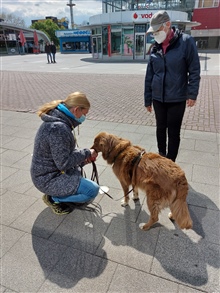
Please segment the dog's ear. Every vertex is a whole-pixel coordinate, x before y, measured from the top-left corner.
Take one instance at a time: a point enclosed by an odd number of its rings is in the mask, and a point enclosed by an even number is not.
[[[93,146],[91,148],[95,149],[98,152],[103,152],[104,148],[104,147],[106,144],[107,138],[109,134],[105,132],[102,132],[100,133],[95,137]]]
[[[102,153],[104,159],[107,160],[109,157],[112,151],[117,145],[119,143],[119,139],[118,137],[114,135],[109,134],[104,137],[106,138],[103,138],[103,142]]]

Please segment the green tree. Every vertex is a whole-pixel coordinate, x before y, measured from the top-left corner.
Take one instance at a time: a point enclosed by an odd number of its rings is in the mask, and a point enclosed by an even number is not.
[[[60,45],[59,44],[59,41],[57,37],[55,36],[55,32],[56,30],[60,30],[59,26],[50,19],[46,19],[48,20],[35,22],[30,26],[30,28],[42,31],[47,34],[51,41],[53,41],[56,46]]]
[[[5,22],[19,26],[24,27],[26,27],[25,22],[23,19],[12,14],[1,13],[0,16],[0,18],[4,20],[4,22]]]

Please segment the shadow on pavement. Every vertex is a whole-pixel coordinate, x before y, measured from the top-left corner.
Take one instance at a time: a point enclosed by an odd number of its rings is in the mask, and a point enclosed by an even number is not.
[[[138,201],[135,206],[135,211],[128,207],[124,208],[124,215],[116,213],[107,223],[103,220],[110,215],[99,215],[95,213],[86,211],[75,211],[66,217],[58,227],[50,230],[47,215],[51,211],[47,208],[39,215],[34,224],[32,231],[32,239],[33,247],[45,277],[62,288],[72,288],[83,278],[95,278],[99,276],[105,271],[108,260],[153,274],[159,277],[196,287],[205,286],[208,282],[208,272],[213,275],[212,279],[211,290],[217,292],[219,286],[217,273],[214,269],[219,267],[219,221],[216,217],[216,223],[212,223],[214,213],[218,214],[218,210],[215,204],[206,196],[190,188],[189,198],[192,203],[188,204],[193,222],[193,230],[181,231],[170,220],[163,226],[160,221],[148,231],[143,231],[139,229],[140,220],[146,222],[149,217]],[[137,221],[132,222],[135,213]]]
[[[77,234],[71,232],[71,236],[59,229],[59,225],[62,225],[66,220],[66,224],[77,225],[74,221],[74,211],[67,216],[61,216],[63,219],[54,232],[54,227],[50,229],[51,225],[48,221],[51,212],[50,208],[46,208],[38,217],[35,222],[32,229],[32,245],[37,258],[46,278],[50,280],[50,282],[57,284],[60,288],[72,288],[83,278],[93,279],[101,275],[105,269],[107,264],[107,259],[98,257],[93,254],[96,248],[101,243],[101,234],[91,228],[87,220],[83,224],[83,218],[84,220],[88,217],[81,217],[82,222],[80,226],[85,226],[84,231],[80,232],[80,227]],[[103,220],[90,212],[90,222],[99,226],[98,222]],[[104,256],[106,256],[105,250],[103,252]]]
[[[118,59],[101,59],[85,58],[81,58],[80,60],[84,62],[95,63],[101,63],[105,64],[109,63],[114,64],[120,63],[135,64],[133,63],[140,64],[147,64],[148,60],[148,58],[144,60],[140,60],[138,59],[134,60]]]

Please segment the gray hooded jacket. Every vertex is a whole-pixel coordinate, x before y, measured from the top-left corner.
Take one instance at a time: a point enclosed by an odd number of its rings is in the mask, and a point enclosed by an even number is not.
[[[35,138],[33,155],[31,167],[31,174],[32,180],[36,188],[42,192],[48,195],[61,197],[75,194],[79,186],[81,175],[81,170],[80,165],[83,165],[84,161],[92,155],[89,149],[77,149],[75,140],[72,129],[78,126],[78,122],[63,113],[57,109],[55,109],[42,116],[43,122],[38,131]]]

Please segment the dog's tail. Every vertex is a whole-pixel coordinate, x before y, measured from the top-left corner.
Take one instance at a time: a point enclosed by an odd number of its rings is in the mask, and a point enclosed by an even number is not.
[[[187,183],[185,184],[181,184],[177,187],[177,191],[176,198],[170,205],[170,207],[172,215],[172,219],[176,221],[177,225],[182,229],[191,229],[193,224],[192,219],[191,219],[188,207],[186,200],[187,195],[188,191],[188,185]]]

